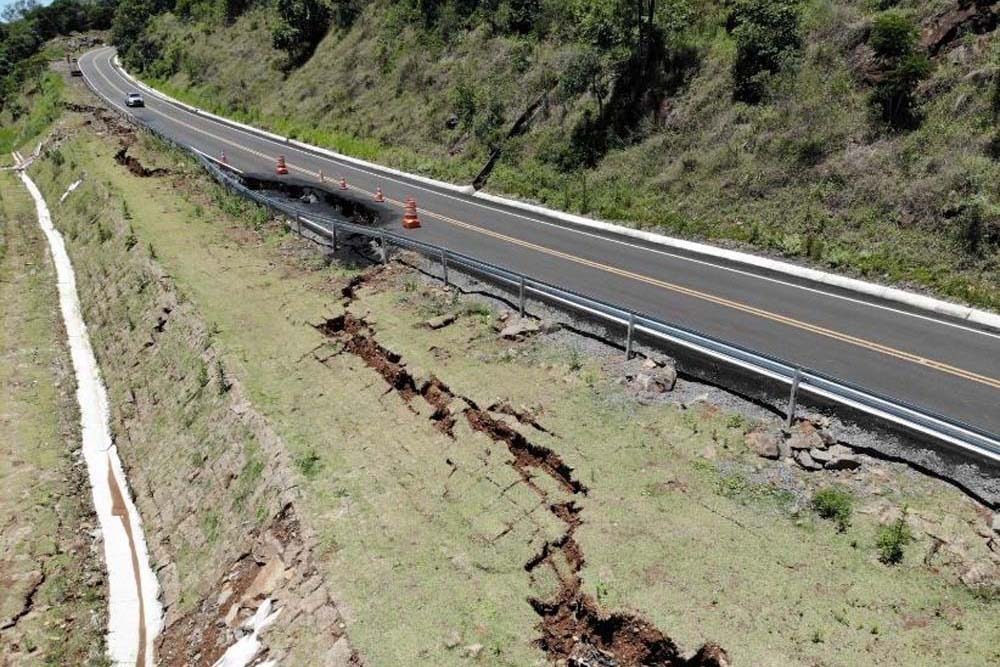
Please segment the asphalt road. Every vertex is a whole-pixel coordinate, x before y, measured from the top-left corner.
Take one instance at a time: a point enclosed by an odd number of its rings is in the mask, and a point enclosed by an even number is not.
[[[277,155],[285,155],[292,176],[312,180],[345,177],[352,190],[371,193],[380,185],[393,207],[410,195],[418,201],[423,227],[408,234],[569,289],[712,335],[837,377],[995,433],[1000,433],[1000,334],[963,323],[784,278],[757,274],[750,269],[725,265],[713,259],[684,256],[608,235],[582,230],[544,216],[515,212],[467,197],[314,154],[234,128],[146,95],[146,107],[126,110],[175,141],[216,157],[224,152],[228,163],[246,172],[273,173]],[[115,50],[101,47],[80,57],[80,64],[90,83],[122,108],[125,94],[137,90],[111,64]]]

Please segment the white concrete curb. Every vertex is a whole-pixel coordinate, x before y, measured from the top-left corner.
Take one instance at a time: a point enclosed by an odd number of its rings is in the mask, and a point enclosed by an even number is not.
[[[958,304],[892,287],[800,266],[790,263],[677,238],[554,210],[544,207],[475,190],[470,186],[461,186],[397,170],[284,137],[210,113],[177,100],[139,81],[125,70],[116,55],[114,59],[116,67],[130,80],[148,93],[189,111],[266,138],[341,161],[456,193],[578,226],[639,240],[644,242],[747,266],[841,289],[994,328],[1000,329],[1000,314]]]

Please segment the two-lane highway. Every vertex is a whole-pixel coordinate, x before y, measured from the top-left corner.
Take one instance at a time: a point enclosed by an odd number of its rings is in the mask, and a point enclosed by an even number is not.
[[[460,194],[311,152],[199,115],[148,94],[145,108],[124,109],[124,96],[137,88],[113,65],[114,49],[100,48],[86,54],[78,61],[88,81],[112,102],[167,137],[215,157],[224,152],[230,165],[245,171],[273,173],[276,156],[284,155],[293,176],[318,181],[321,171],[328,180],[344,176],[352,189],[370,193],[380,186],[393,207],[411,194],[419,202],[423,227],[408,233],[421,240],[444,246],[579,293],[672,322],[808,367],[1000,434],[1000,335],[974,326],[826,290],[821,287],[755,273],[750,269],[727,266],[707,258],[689,257],[572,226],[546,216],[517,212]]]

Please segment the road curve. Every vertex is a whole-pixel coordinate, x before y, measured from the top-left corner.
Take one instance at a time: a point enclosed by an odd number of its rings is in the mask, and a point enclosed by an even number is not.
[[[345,177],[352,188],[372,192],[380,185],[388,199],[399,202],[412,194],[419,202],[424,227],[408,232],[420,240],[449,248],[574,291],[739,344],[839,378],[994,433],[1000,433],[1000,334],[942,317],[915,312],[786,278],[777,278],[695,256],[685,256],[572,226],[545,216],[517,212],[452,192],[302,150],[231,126],[147,95],[145,108],[125,109],[121,100],[136,88],[113,65],[114,49],[106,46],[87,53],[78,60],[89,82],[120,108],[169,138],[215,157],[224,152],[229,163],[242,171],[272,173],[277,154],[285,155],[292,176],[312,180]]]

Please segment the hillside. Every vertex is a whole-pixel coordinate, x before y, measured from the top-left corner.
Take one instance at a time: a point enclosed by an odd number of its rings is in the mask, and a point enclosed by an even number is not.
[[[960,6],[945,0],[871,3],[842,0],[637,3],[379,0],[365,5],[292,0],[243,6],[183,3],[148,20],[122,18],[144,0],[129,0],[120,7],[114,33],[129,66],[172,94],[301,138],[395,166],[470,183],[496,147],[500,157],[486,187],[561,208],[685,236],[751,247],[811,264],[931,291],[978,305],[1000,308],[1000,85],[996,3]]]

